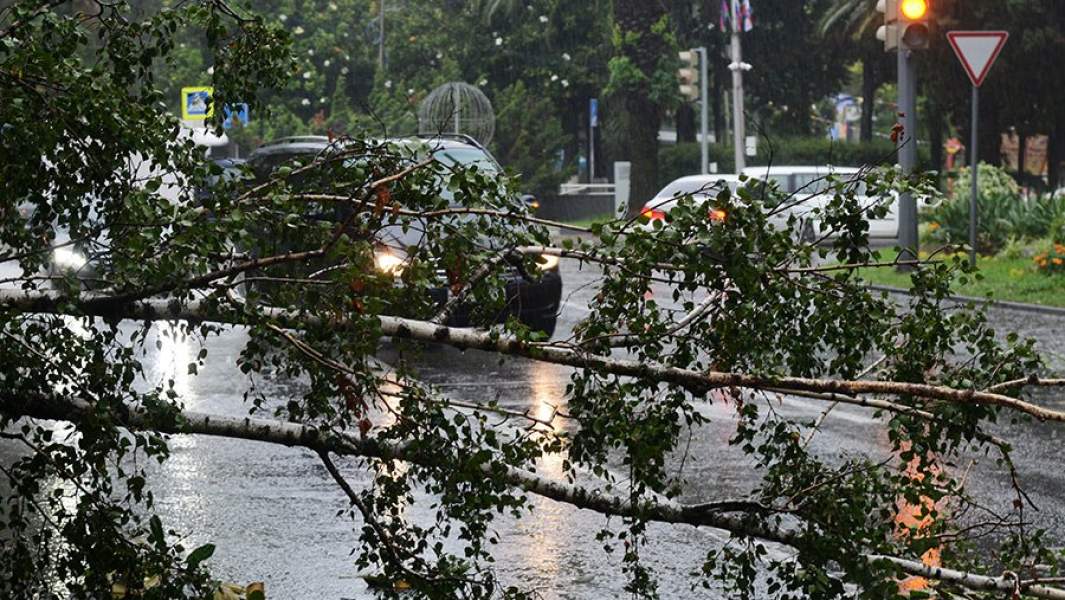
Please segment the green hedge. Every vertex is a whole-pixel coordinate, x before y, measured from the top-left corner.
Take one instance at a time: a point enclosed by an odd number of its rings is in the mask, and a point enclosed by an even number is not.
[[[768,164],[771,156],[774,165],[817,165],[832,164],[838,166],[863,166],[877,164],[889,164],[895,162],[894,145],[888,140],[878,140],[860,143],[842,143],[826,139],[814,138],[777,139],[770,144],[761,139],[758,157],[748,157],[748,166],[760,166]],[[696,143],[683,143],[675,145],[662,145],[659,152],[659,184],[663,186],[680,177],[700,173],[700,146]],[[717,162],[719,173],[730,173],[735,172],[732,145],[710,144],[710,163]],[[922,169],[928,169],[931,161],[927,146],[919,149],[919,163]]]

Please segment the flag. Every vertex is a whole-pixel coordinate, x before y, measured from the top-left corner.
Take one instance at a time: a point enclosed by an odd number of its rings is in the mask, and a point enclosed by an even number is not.
[[[742,0],[740,4],[740,14],[738,19],[738,23],[744,32],[748,32],[752,30],[754,26],[752,9],[750,4],[750,0]]]
[[[719,25],[722,31],[728,31],[731,26],[731,31],[738,31],[747,32],[752,30],[754,26],[753,17],[753,12],[750,4],[750,0],[722,0],[721,4],[720,19]]]

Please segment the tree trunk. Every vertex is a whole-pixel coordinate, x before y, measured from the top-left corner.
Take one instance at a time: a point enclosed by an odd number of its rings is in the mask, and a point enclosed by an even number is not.
[[[934,100],[930,100],[927,105],[928,109],[928,126],[930,150],[930,168],[938,172],[942,173],[944,169],[944,136],[946,125],[940,104]]]
[[[873,141],[873,119],[875,111],[875,95],[880,86],[879,75],[874,61],[866,57],[863,61],[862,95],[863,99],[860,129],[860,140],[864,142]]]
[[[713,129],[716,141],[721,144],[727,137],[723,97],[725,92],[725,79],[727,72],[724,65],[730,64],[724,57],[719,46],[715,45],[708,48],[709,64],[710,89]]]
[[[1065,126],[1059,125],[1050,134],[1048,142],[1048,182],[1050,191],[1052,192],[1058,189],[1062,184],[1061,177],[1062,165],[1065,160]]]
[[[990,95],[985,93],[980,96],[979,135],[979,159],[989,164],[997,166],[1001,166],[1001,130],[998,108]]]
[[[1026,148],[1029,137],[1026,129],[1019,129],[1017,133],[1018,143],[1017,166],[1016,179],[1021,186],[1026,186]]]
[[[698,126],[696,112],[690,104],[684,103],[678,109],[675,114],[677,139],[677,143],[692,143],[697,141],[697,132]]]
[[[620,82],[613,95],[617,106],[627,114],[618,123],[624,128],[619,133],[628,149],[628,158],[632,164],[629,209],[631,214],[636,214],[657,191],[658,132],[661,124],[662,107],[652,100],[649,87],[659,67],[659,62],[673,50],[664,32],[656,32],[656,26],[664,19],[669,19],[666,4],[656,0],[613,0],[614,26],[621,34],[615,37],[618,41],[614,51],[616,57],[627,61],[643,75],[643,80]]]
[[[636,215],[647,202],[656,194],[659,188],[658,175],[658,153],[659,107],[646,98],[640,98],[633,102],[626,102],[630,124],[630,141],[629,145],[631,166],[631,177],[629,207],[630,214]]]

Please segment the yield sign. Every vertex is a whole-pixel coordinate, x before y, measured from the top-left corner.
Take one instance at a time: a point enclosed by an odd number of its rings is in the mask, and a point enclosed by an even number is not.
[[[1005,31],[951,31],[947,36],[957,56],[963,65],[974,87],[980,87],[1009,37],[1009,33]]]

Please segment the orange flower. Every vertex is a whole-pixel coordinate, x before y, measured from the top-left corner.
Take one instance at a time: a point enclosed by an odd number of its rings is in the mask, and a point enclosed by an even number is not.
[[[1055,244],[1054,247],[1054,251],[1059,254],[1065,254],[1065,245],[1059,244]]]
[[[1065,262],[1062,258],[1058,257],[1054,257],[1052,260],[1053,264],[1057,266],[1062,266]]]
[[[929,230],[933,231],[937,230],[941,227],[939,223],[935,222],[933,222],[929,224]]]

